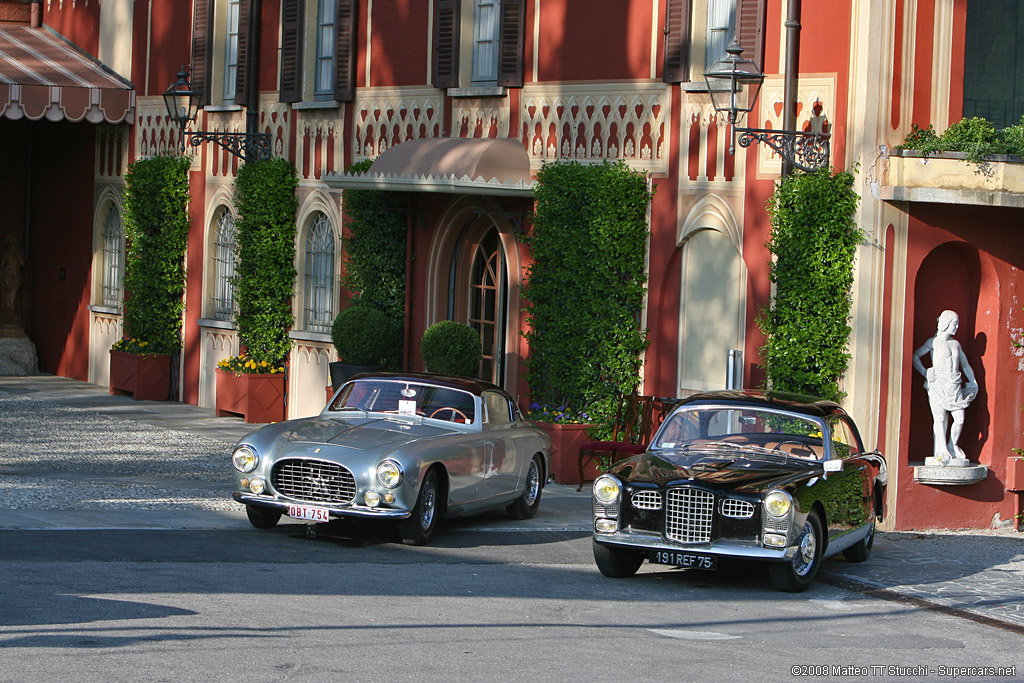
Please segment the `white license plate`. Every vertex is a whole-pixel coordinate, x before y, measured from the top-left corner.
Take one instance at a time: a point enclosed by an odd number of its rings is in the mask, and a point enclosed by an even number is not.
[[[652,551],[650,557],[653,562],[660,564],[665,564],[683,567],[689,567],[707,570],[715,570],[717,567],[716,557],[712,556],[700,554],[682,552],[666,551]]]
[[[306,520],[317,522],[330,522],[330,517],[329,510],[324,508],[295,505],[290,505],[287,512],[288,516],[295,519]]]

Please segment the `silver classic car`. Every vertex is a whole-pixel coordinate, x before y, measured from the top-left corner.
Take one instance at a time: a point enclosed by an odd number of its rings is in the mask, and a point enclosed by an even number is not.
[[[884,516],[886,465],[881,453],[866,451],[854,422],[836,403],[799,396],[745,391],[698,394],[683,401],[663,420],[646,453],[619,462],[595,480],[593,489],[594,557],[600,571],[611,578],[634,575],[645,560],[658,564],[713,571],[724,558],[765,561],[773,584],[782,591],[799,592],[811,585],[823,558],[842,552],[848,561],[866,561],[873,546],[875,522]]]
[[[376,373],[358,375],[342,386],[319,416],[268,425],[242,438],[233,451],[236,486],[233,499],[245,505],[249,521],[258,528],[271,528],[285,515],[298,520],[325,522],[338,518],[394,519],[403,542],[414,546],[429,542],[439,520],[503,506],[513,518],[529,518],[535,514],[550,467],[550,444],[546,435],[523,419],[513,399],[497,386],[471,379],[429,374]]]

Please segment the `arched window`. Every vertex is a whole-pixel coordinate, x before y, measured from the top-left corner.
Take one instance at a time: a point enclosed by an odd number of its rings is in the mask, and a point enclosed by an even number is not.
[[[213,238],[212,251],[214,279],[211,301],[211,315],[215,320],[232,320],[234,315],[234,282],[236,259],[236,236],[237,232],[233,214],[225,207],[221,213],[216,226]]]
[[[479,377],[496,383],[501,377],[501,362],[504,350],[503,330],[504,326],[503,293],[504,284],[502,254],[497,230],[491,229],[475,247],[470,273],[468,324],[481,335],[483,351]]]
[[[112,307],[120,307],[122,298],[124,251],[124,232],[120,214],[116,205],[111,201],[104,220],[103,229],[103,269],[101,291],[102,305]]]
[[[333,322],[335,293],[334,288],[335,242],[333,229],[327,216],[321,212],[317,212],[312,219],[305,243],[304,304],[304,318],[305,330],[329,333]]]

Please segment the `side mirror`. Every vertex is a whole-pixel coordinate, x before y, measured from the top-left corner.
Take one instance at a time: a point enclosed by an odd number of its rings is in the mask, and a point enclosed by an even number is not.
[[[838,472],[842,471],[843,467],[843,461],[836,459],[831,460],[824,461],[824,471],[827,473],[834,472]]]

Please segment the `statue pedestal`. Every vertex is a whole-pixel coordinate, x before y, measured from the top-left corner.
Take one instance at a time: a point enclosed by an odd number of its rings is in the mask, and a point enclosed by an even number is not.
[[[19,328],[11,328],[5,325],[0,331],[0,376],[27,376],[37,374],[37,358],[35,346],[24,334]]]
[[[930,485],[967,485],[977,483],[987,478],[988,470],[985,466],[973,463],[964,458],[951,458],[947,464],[943,464],[938,458],[927,457],[922,466],[913,466],[915,482]]]

